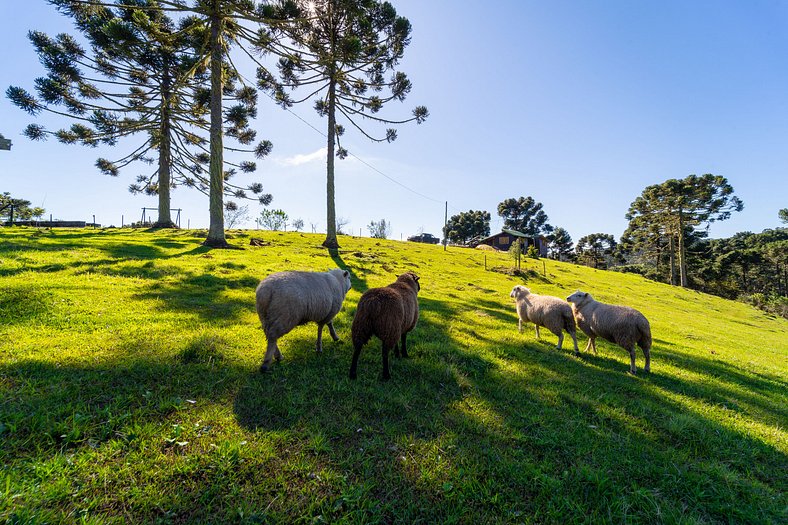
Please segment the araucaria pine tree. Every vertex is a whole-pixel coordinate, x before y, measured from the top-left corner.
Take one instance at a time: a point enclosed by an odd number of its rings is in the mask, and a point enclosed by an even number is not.
[[[671,261],[671,284],[674,283],[674,261],[678,260],[679,280],[680,286],[687,287],[689,283],[687,264],[687,241],[689,236],[696,235],[702,225],[708,225],[712,222],[728,219],[734,211],[741,211],[744,203],[733,194],[733,188],[725,177],[705,174],[701,176],[691,175],[683,179],[670,179],[661,184],[649,186],[643,190],[642,194],[631,204],[626,217],[630,222],[626,237],[634,237],[638,233],[645,238],[666,237]]]
[[[399,15],[391,4],[377,0],[278,0],[267,12],[271,18],[276,18],[261,35],[261,44],[264,50],[279,55],[280,84],[276,84],[272,76],[262,70],[258,76],[258,87],[276,91],[276,97],[283,107],[313,99],[315,108],[319,115],[327,118],[327,235],[323,245],[330,249],[338,249],[335,202],[335,178],[334,157],[344,158],[349,154],[340,142],[345,130],[344,123],[348,123],[366,137],[375,142],[394,141],[398,132],[393,128],[386,129],[379,137],[365,127],[369,123],[386,126],[415,121],[421,124],[429,115],[425,106],[416,107],[409,118],[397,120],[380,117],[377,113],[390,101],[403,101],[411,90],[411,83],[406,74],[395,69],[411,39],[411,23]],[[280,86],[291,90],[300,89],[297,99],[281,93]]]
[[[95,164],[105,174],[117,176],[121,169],[137,161],[156,165],[154,169],[139,175],[129,189],[134,193],[159,194],[157,227],[173,226],[170,214],[170,189],[179,185],[192,186],[208,195],[210,183],[205,165],[209,163],[206,113],[210,100],[206,72],[207,58],[200,45],[208,31],[203,21],[195,17],[184,17],[176,25],[155,0],[119,0],[115,2],[84,2],[77,0],[49,0],[71,19],[91,46],[88,51],[72,36],[65,34],[52,38],[40,32],[30,32],[30,39],[49,74],[35,81],[37,97],[18,87],[9,87],[6,94],[14,104],[34,115],[44,111],[68,117],[76,121],[69,129],[50,131],[40,124],[31,124],[24,132],[31,139],[42,140],[51,135],[65,143],[78,143],[94,147],[102,144],[114,146],[122,139],[140,134],[144,139],[126,156],[114,160],[99,158]],[[227,128],[243,147],[235,150],[252,152],[260,159],[271,150],[268,140],[252,146],[256,133],[249,128],[249,121],[256,113],[256,91],[250,87],[232,87],[225,95],[236,103],[223,114]],[[263,204],[270,202],[272,196],[262,193],[262,184],[254,183],[245,188],[228,183],[235,171],[252,172],[257,168],[253,161],[223,164],[221,199],[226,195],[247,199],[247,190],[256,195]],[[225,75],[230,83],[237,81],[238,74],[225,63]]]

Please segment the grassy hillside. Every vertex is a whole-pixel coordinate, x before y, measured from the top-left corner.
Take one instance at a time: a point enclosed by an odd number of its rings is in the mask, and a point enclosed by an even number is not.
[[[525,278],[484,270],[484,252],[370,239],[341,238],[342,250],[333,260],[320,246],[322,235],[241,231],[229,236],[239,250],[205,250],[196,232],[60,231],[0,229],[0,520],[12,523],[107,522],[206,523],[529,523],[616,522],[639,523],[788,522],[788,323],[746,305],[647,281],[642,278],[549,261],[524,262]],[[531,326],[520,335],[509,290],[523,281],[536,292],[565,297],[579,287],[601,300],[636,306],[650,319],[654,338],[651,375],[627,376],[628,356],[624,350],[603,342],[598,356],[571,357],[571,339],[559,353],[549,331],[537,342]],[[254,287],[269,272],[287,269],[322,270],[340,266],[353,272],[353,287],[335,323],[342,342],[324,341],[324,354],[314,354],[315,325],[301,326],[279,342],[285,359],[268,374],[257,373],[264,355],[264,338],[254,311]],[[411,359],[393,359],[391,382],[380,382],[380,346],[376,339],[363,352],[357,382],[347,378],[352,348],[348,342],[355,305],[364,289],[387,284],[406,269],[421,275],[421,319],[410,340]],[[511,267],[507,255],[486,253],[488,266]],[[249,235],[266,238],[269,247],[249,247]]]

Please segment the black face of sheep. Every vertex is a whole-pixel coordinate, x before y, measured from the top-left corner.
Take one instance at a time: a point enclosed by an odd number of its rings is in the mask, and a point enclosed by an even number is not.
[[[401,356],[407,358],[407,333],[413,329],[418,321],[419,311],[417,294],[420,289],[419,277],[410,271],[398,276],[397,281],[389,286],[367,290],[360,299],[351,329],[354,351],[350,371],[350,379],[356,379],[358,361],[362,347],[368,342],[373,335],[378,337],[382,343],[383,380],[390,380],[389,353],[394,348],[395,356],[400,357],[400,349],[397,344],[401,342]]]

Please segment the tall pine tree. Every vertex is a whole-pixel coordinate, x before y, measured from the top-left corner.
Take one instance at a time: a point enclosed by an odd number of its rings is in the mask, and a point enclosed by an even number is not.
[[[401,124],[412,121],[421,123],[429,116],[425,106],[416,107],[409,118],[397,120],[380,117],[378,113],[388,101],[403,101],[411,90],[411,83],[406,74],[395,69],[411,39],[411,23],[399,15],[390,3],[376,0],[279,0],[266,11],[268,17],[279,20],[261,33],[260,41],[266,51],[280,55],[279,70],[282,81],[278,85],[267,71],[261,70],[258,76],[260,88],[275,90],[278,101],[284,107],[314,99],[316,112],[327,119],[327,235],[323,245],[330,249],[338,249],[335,202],[335,174],[334,157],[345,158],[349,153],[340,143],[347,123],[375,143],[396,140],[397,132],[394,128],[387,128],[384,135],[377,136],[364,125],[369,122],[382,125]],[[296,99],[282,93],[281,87],[290,90],[300,89]]]
[[[701,176],[691,175],[683,179],[671,179],[661,184],[649,186],[643,192],[631,205],[626,217],[630,222],[629,231],[644,231],[659,232],[667,237],[672,261],[677,260],[679,276],[679,284],[683,287],[688,287],[687,250],[687,235],[698,234],[700,228],[713,222],[728,219],[734,211],[741,211],[744,203],[733,194],[733,188],[725,177],[706,174]],[[671,282],[673,282],[673,262],[671,262]]]
[[[112,3],[87,3],[76,0],[50,0],[59,10],[73,19],[77,27],[90,44],[90,50],[85,50],[74,37],[64,34],[51,38],[41,32],[30,32],[30,38],[48,72],[47,76],[36,80],[36,97],[19,87],[10,87],[6,93],[16,105],[35,115],[43,110],[76,119],[70,129],[50,131],[38,124],[29,125],[25,132],[28,137],[41,140],[52,134],[63,142],[96,146],[100,144],[114,145],[123,138],[142,133],[146,140],[126,156],[116,160],[99,159],[96,164],[103,173],[115,176],[125,167],[137,161],[156,165],[155,169],[139,176],[129,188],[133,193],[159,194],[158,227],[173,226],[170,214],[170,188],[180,185],[192,186],[208,195],[210,185],[206,165],[209,160],[206,137],[207,123],[204,117],[209,100],[206,84],[206,60],[199,47],[206,32],[204,24],[194,17],[182,18],[177,26],[154,0],[122,0]],[[228,129],[246,149],[261,158],[271,150],[270,142],[264,141],[252,148],[255,132],[249,128],[249,119],[256,113],[256,92],[250,87],[240,87],[227,93],[237,103],[225,114]],[[254,183],[245,188],[227,182],[221,193],[245,199],[248,191],[256,195],[266,205],[272,197],[262,193],[262,184]],[[223,175],[226,181],[238,170],[250,173],[257,168],[253,161],[227,164]],[[229,67],[225,74],[232,82],[238,75]]]

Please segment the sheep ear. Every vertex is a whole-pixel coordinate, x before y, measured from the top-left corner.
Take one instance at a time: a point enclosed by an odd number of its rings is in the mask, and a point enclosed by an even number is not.
[[[344,272],[343,270],[343,275],[344,277],[348,277],[349,275],[349,273],[346,269]]]

